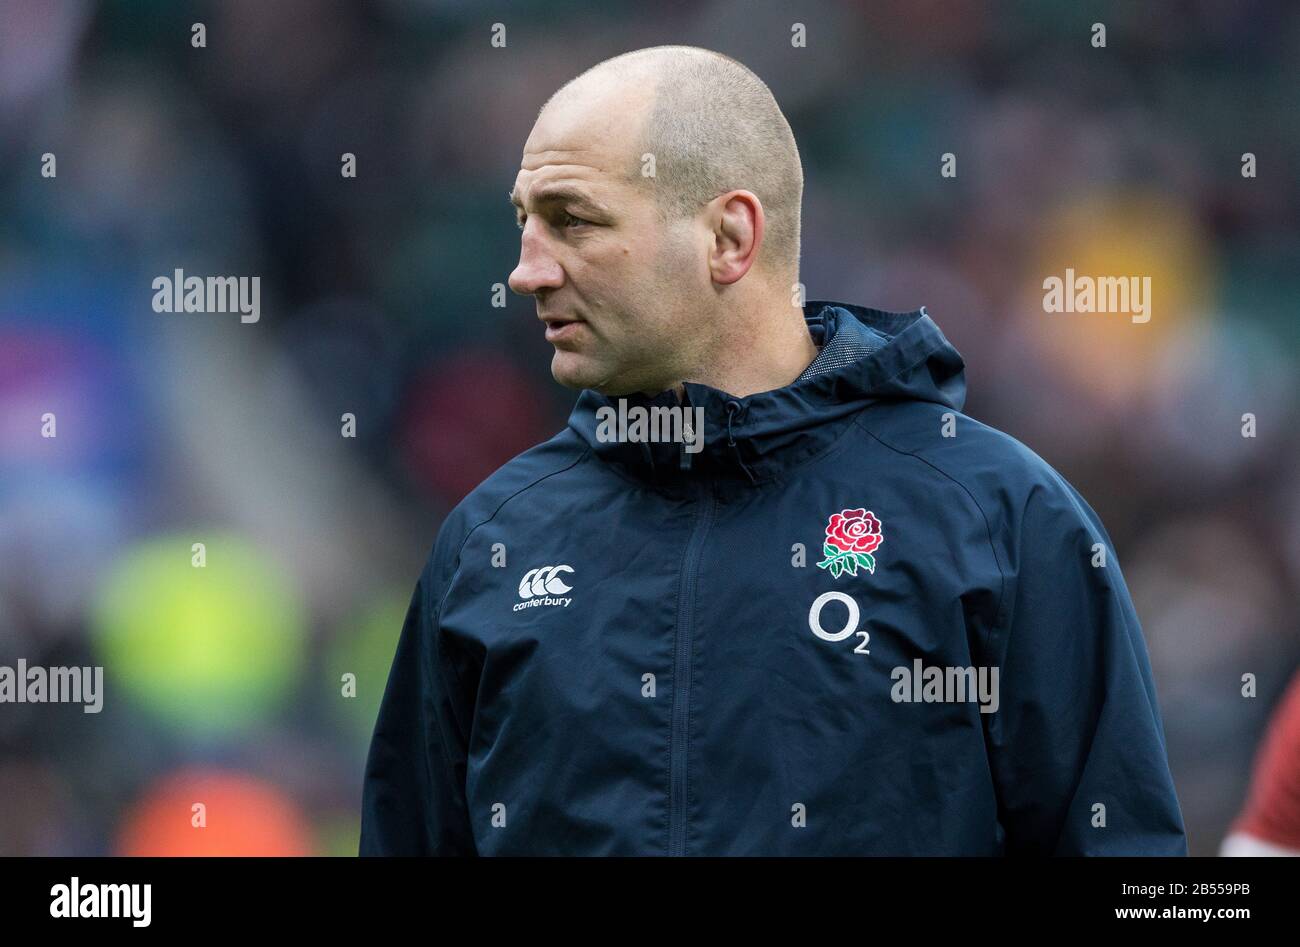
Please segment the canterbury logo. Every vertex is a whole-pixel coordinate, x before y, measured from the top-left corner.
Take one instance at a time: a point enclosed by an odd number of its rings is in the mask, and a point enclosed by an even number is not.
[[[524,576],[519,585],[519,596],[525,599],[546,594],[553,594],[558,595],[571,591],[571,587],[559,577],[559,573],[574,573],[573,567],[566,565],[558,565],[529,570]]]
[[[519,598],[526,600],[513,606],[513,611],[519,611],[525,608],[539,606],[554,606],[567,607],[573,599],[568,597],[560,598],[563,594],[571,591],[572,587],[561,578],[562,573],[573,573],[574,569],[566,564],[532,569],[525,573],[518,586]]]

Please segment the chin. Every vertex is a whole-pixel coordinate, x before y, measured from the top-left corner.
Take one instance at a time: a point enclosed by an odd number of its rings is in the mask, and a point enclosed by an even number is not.
[[[557,351],[552,359],[551,372],[556,382],[567,388],[578,390],[593,387],[601,383],[602,377],[595,367],[587,363],[586,360],[575,354]]]
[[[576,390],[591,389],[608,396],[624,395],[636,390],[636,386],[616,379],[608,369],[574,353],[557,351],[553,359],[551,369],[553,379],[565,387]]]

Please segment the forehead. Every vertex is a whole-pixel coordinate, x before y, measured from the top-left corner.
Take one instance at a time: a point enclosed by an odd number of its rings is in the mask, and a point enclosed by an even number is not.
[[[628,180],[637,164],[638,156],[632,154],[642,126],[642,106],[647,102],[644,91],[623,87],[585,88],[552,103],[540,115],[525,144],[514,189],[516,198],[542,185],[564,184],[602,198],[626,195],[630,187]]]

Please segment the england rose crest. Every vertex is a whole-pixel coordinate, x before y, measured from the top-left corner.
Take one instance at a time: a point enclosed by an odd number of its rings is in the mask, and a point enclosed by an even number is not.
[[[826,558],[816,565],[829,570],[832,576],[838,579],[844,571],[856,576],[859,565],[874,573],[875,561],[873,554],[883,541],[880,521],[873,513],[864,509],[847,509],[831,515],[825,533],[823,552]]]

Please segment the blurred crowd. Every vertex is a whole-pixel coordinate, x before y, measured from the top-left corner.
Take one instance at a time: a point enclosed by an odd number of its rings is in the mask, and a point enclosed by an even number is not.
[[[532,299],[491,300],[518,260],[518,232],[506,197],[537,110],[553,90],[592,64],[626,50],[673,42],[734,55],[768,82],[794,128],[805,170],[802,279],[809,297],[897,310],[925,307],[967,360],[968,413],[1021,439],[1076,485],[1103,518],[1144,624],[1192,854],[1214,854],[1243,801],[1256,743],[1299,661],[1300,519],[1297,365],[1300,360],[1300,8],[1288,3],[942,3],[802,3],[808,46],[792,46],[790,8],[778,2],[521,2],[485,10],[454,0],[7,1],[0,5],[0,665],[105,666],[105,707],[0,704],[0,855],[220,852],[355,854],[363,757],[409,595],[444,513],[499,464],[562,427],[576,395],[554,383]],[[1152,276],[1152,321],[1043,312],[1042,280],[1069,267],[1080,273]],[[180,268],[192,274],[261,276],[261,318],[153,311],[151,280]],[[189,832],[191,799],[207,804],[210,832]],[[939,175],[943,154],[955,155],[956,177]],[[1107,24],[1105,48],[1093,45],[1093,22]],[[343,154],[355,155],[356,177],[340,174]]]

